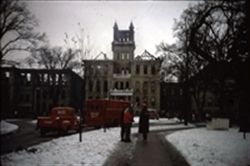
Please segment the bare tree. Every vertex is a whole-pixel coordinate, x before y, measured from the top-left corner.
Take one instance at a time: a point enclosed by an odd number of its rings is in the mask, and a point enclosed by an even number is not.
[[[79,51],[74,49],[68,48],[65,50],[64,51],[62,47],[52,47],[52,48],[47,45],[48,46],[43,46],[39,48],[32,50],[32,51],[31,55],[27,58],[26,57],[26,62],[31,66],[35,66],[40,68],[53,69],[66,69],[68,68],[73,70],[74,69],[79,68],[82,66],[76,57]]]
[[[20,2],[19,0],[4,0],[0,2],[0,39],[1,41],[0,48],[1,64],[5,62],[4,57],[9,53],[16,50],[19,51],[30,51],[30,49],[37,45],[38,41],[43,41],[45,38],[45,34],[40,34],[33,31],[36,29],[34,28],[38,26],[38,22],[35,17],[35,16],[31,14],[29,10],[28,11],[27,6],[24,2]]]
[[[165,55],[168,65],[166,69],[168,73],[178,77],[180,83],[181,82],[182,83],[184,99],[185,103],[185,108],[183,111],[184,121],[185,125],[187,125],[188,117],[190,113],[191,104],[191,95],[193,95],[196,102],[194,102],[200,106],[202,106],[200,98],[200,88],[193,88],[195,86],[191,84],[190,78],[197,74],[207,63],[205,59],[192,55],[195,53],[190,52],[189,49],[189,43],[187,39],[188,39],[190,35],[190,31],[189,27],[190,21],[186,19],[185,15],[181,15],[181,21],[177,22],[176,20],[173,30],[174,29],[175,36],[176,36],[178,40],[175,44],[170,45],[163,43],[157,46],[157,50]],[[193,90],[193,94],[190,91],[191,87]],[[196,107],[201,109],[203,107]],[[194,93],[195,89],[196,93]],[[199,94],[198,96],[196,95]]]
[[[222,104],[223,82],[229,74],[235,81],[239,92],[239,109],[242,120],[241,121],[246,123],[245,126],[249,130],[250,123],[249,122],[249,54],[249,16],[249,1],[246,0],[242,1],[206,1],[195,6],[190,7],[186,12],[186,17],[194,19],[190,27],[190,35],[188,39],[190,44],[189,49],[205,59],[213,66],[214,70],[218,72],[217,78],[220,83],[220,112],[225,112]]]

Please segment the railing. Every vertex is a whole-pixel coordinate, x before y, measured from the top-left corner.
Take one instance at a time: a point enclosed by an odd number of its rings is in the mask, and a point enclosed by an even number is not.
[[[132,96],[133,94],[133,89],[110,89],[110,95],[113,96]]]
[[[113,73],[113,78],[131,78],[131,74],[129,73],[115,73],[114,75]]]

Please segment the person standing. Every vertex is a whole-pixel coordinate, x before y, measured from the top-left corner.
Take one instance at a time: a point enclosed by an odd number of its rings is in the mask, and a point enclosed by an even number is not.
[[[149,131],[149,115],[147,109],[146,103],[143,103],[142,105],[142,109],[140,113],[139,124],[139,133],[141,133],[143,137],[143,140],[146,141],[147,141],[147,134]]]
[[[125,133],[125,135],[124,142],[131,142],[131,141],[130,137],[132,124],[133,120],[133,116],[132,109],[129,105],[125,110],[123,116],[123,124],[124,134],[122,136],[123,139]]]
[[[121,129],[121,134],[120,132],[121,140],[121,141],[125,141],[125,137],[124,139],[125,134],[124,123],[124,116],[125,110],[126,110],[128,106],[127,106],[122,110],[121,114],[121,118],[120,122],[122,123],[120,123]]]

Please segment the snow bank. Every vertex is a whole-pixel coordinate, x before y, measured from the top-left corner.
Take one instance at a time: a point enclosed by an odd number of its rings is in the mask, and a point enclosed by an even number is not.
[[[250,165],[250,134],[247,134],[247,139],[244,140],[242,133],[239,133],[237,128],[233,128],[228,131],[216,130],[207,130],[204,128],[199,128],[197,129],[193,129],[180,131],[166,136],[166,139],[174,145],[181,153],[185,157],[189,164],[193,166],[202,165],[209,165],[232,166],[245,166]]]
[[[3,120],[1,120],[0,124],[1,122],[1,129],[0,133],[1,135],[10,133],[15,131],[18,130],[18,126],[7,122]]]

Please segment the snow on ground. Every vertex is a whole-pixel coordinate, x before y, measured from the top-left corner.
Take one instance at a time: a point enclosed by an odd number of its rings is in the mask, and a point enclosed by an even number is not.
[[[14,125],[3,120],[2,119],[0,123],[1,125],[0,133],[1,135],[6,134],[17,131],[18,130],[18,126]]]
[[[197,129],[185,130],[176,132],[172,134],[166,136],[166,139],[174,145],[181,153],[186,159],[189,164],[193,166],[202,165],[237,166],[245,166],[250,165],[250,134],[247,134],[247,137],[244,141],[243,134],[238,132],[239,128],[230,128],[229,131],[217,130],[207,130],[204,128],[195,128]]]
[[[85,165],[89,166],[102,165],[106,160],[114,151],[117,145],[121,144],[120,139],[120,128],[108,128],[105,133],[103,129],[82,133],[82,142],[79,142],[79,134],[77,134],[65,137],[61,137],[48,142],[29,147],[38,149],[35,153],[23,151],[11,153],[1,156],[1,164],[5,166],[28,165],[66,165],[70,166],[79,165]],[[187,160],[192,166],[201,165],[213,165],[217,164],[222,165],[250,165],[249,155],[250,139],[249,134],[247,134],[247,139],[243,140],[242,133],[238,133],[236,129],[231,129],[228,131],[208,131],[204,128],[200,128],[196,129],[192,129],[176,132],[165,137],[168,140],[176,146]],[[183,124],[175,123],[179,121],[175,119],[167,120],[169,119],[162,119],[158,120],[150,120],[150,124],[159,123],[160,126],[150,126],[150,130],[157,130],[179,128],[183,128]],[[9,124],[1,121],[1,134],[4,126],[6,131],[7,129],[6,124]],[[132,127],[132,133],[139,132],[137,127]],[[135,123],[138,123],[138,118],[135,118]],[[129,144],[123,143],[127,145],[133,146],[136,144]]]

